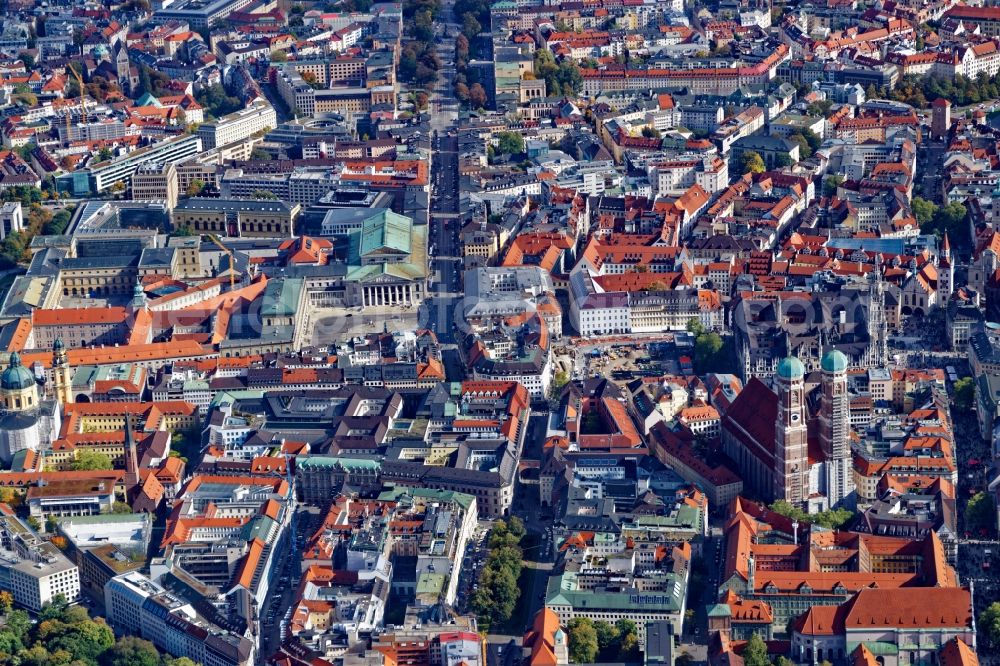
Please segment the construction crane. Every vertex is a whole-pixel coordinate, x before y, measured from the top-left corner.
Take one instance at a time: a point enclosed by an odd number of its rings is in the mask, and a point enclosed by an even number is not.
[[[208,234],[208,238],[228,256],[230,261],[230,273],[229,277],[230,283],[230,290],[235,289],[235,275],[236,269],[235,258],[233,252],[224,246],[215,234]]]

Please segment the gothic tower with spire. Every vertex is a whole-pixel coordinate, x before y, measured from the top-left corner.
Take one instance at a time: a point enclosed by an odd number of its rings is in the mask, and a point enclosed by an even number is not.
[[[125,475],[124,480],[127,493],[131,495],[133,489],[137,487],[139,483],[139,467],[138,463],[137,452],[132,429],[131,415],[126,412],[125,421]]]
[[[952,263],[949,236],[945,233],[938,259],[937,272],[938,276],[937,291],[937,302],[940,307],[947,308],[952,293],[954,289],[954,266]]]

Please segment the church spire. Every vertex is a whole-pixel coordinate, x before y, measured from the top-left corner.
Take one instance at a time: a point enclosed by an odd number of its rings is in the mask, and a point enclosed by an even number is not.
[[[136,447],[133,434],[131,418],[131,414],[126,413],[125,418],[125,463],[126,467],[125,482],[126,490],[130,491],[139,484],[139,470]]]

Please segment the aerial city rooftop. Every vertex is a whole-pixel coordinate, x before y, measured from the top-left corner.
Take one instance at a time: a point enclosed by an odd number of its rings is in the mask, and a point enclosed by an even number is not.
[[[980,666],[1000,663],[1000,7],[967,1],[555,0],[7,0],[0,46],[0,666]]]

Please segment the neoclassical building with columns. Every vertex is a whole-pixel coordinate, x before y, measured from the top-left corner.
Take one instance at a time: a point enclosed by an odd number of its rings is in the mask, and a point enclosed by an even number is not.
[[[348,268],[346,279],[349,293],[353,292],[352,305],[365,307],[416,306],[424,299],[427,275],[427,225],[414,225],[411,218],[386,209],[364,221],[360,229],[349,235]]]
[[[260,269],[269,276],[302,279],[309,305],[316,307],[359,307],[366,309],[418,307],[425,297],[428,268],[427,226],[414,224],[411,218],[395,213],[388,209],[375,209],[352,216],[349,226],[329,239],[302,237],[285,242],[281,260],[269,266],[265,265]]]

